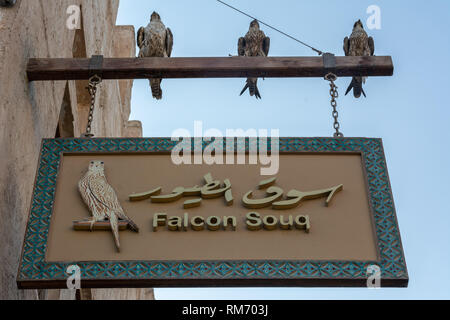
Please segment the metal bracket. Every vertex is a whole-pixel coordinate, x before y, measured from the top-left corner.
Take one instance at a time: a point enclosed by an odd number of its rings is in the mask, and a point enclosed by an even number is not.
[[[102,78],[103,61],[104,59],[103,55],[93,55],[90,60],[89,65],[89,78],[90,78],[96,75],[101,78]]]
[[[324,53],[323,56],[324,74],[324,76],[330,73],[331,73],[335,74],[336,70],[336,58],[334,54],[330,53]]]

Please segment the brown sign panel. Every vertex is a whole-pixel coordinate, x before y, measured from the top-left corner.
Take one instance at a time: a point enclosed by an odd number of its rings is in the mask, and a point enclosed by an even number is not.
[[[381,286],[407,286],[408,279],[381,140],[362,138],[281,138],[279,144],[279,169],[272,176],[261,176],[261,165],[249,164],[249,156],[244,164],[174,164],[171,153],[176,144],[169,139],[63,139],[44,140],[18,278],[18,286],[24,288],[66,288],[67,267],[77,265],[80,269],[82,287],[261,286],[366,286],[370,277],[379,276]]]

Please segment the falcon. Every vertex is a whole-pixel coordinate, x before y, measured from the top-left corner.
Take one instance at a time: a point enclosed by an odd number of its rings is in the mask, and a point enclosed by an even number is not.
[[[267,57],[269,52],[270,44],[270,38],[266,36],[264,32],[260,28],[259,24],[257,20],[253,20],[250,24],[249,30],[244,37],[239,38],[238,45],[238,56],[254,57],[258,56]],[[257,78],[248,78],[245,86],[239,95],[242,95],[248,88],[249,90],[250,96],[254,96],[258,99],[261,99],[261,96],[257,86]]]
[[[162,57],[166,58],[171,56],[173,44],[173,35],[169,27],[167,29],[161,20],[159,13],[153,12],[151,16],[150,23],[145,27],[139,28],[137,36],[137,44],[140,49],[138,57]],[[150,85],[153,97],[158,100],[162,99],[161,79],[153,78],[150,81]]]
[[[120,204],[116,194],[111,185],[107,182],[104,170],[104,162],[100,161],[91,161],[87,172],[79,182],[78,185],[79,193],[93,216],[89,219],[85,220],[91,223],[91,232],[93,227],[96,222],[109,221],[117,250],[120,252],[119,231],[119,220],[126,221],[128,224],[128,228],[138,233],[139,229],[138,226],[125,214],[123,209]]]
[[[352,33],[350,37],[345,37],[344,42],[344,51],[346,56],[373,56],[375,48],[374,47],[374,41],[372,37],[368,37],[367,33],[365,31],[361,20],[358,20],[354,25]],[[349,86],[345,94],[347,95],[353,88],[353,93],[355,98],[359,98],[361,96],[361,92],[366,98],[366,95],[362,87],[365,82],[366,78],[360,77],[353,77],[352,81]]]

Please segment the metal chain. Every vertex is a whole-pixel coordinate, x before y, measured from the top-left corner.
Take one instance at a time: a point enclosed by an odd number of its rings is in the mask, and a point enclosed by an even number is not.
[[[337,103],[336,99],[340,96],[337,90],[338,88],[335,84],[336,79],[337,81],[337,77],[336,75],[332,73],[328,73],[325,77],[325,81],[326,80],[330,82],[330,87],[331,105],[333,109],[332,115],[334,119],[334,122],[333,127],[335,130],[334,137],[336,138],[340,138],[344,137],[343,133],[341,132],[340,131],[340,124],[338,120],[339,114],[337,110]]]
[[[97,75],[93,75],[89,80],[89,82],[88,87],[86,87],[91,97],[91,103],[88,118],[86,129],[86,132],[82,135],[87,138],[91,138],[94,136],[91,132],[95,105],[97,87],[102,81],[101,77]]]

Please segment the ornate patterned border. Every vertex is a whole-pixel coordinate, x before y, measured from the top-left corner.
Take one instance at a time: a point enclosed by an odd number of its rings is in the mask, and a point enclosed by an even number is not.
[[[77,263],[80,267],[84,287],[116,287],[175,286],[223,285],[302,286],[364,286],[366,282],[366,270],[369,265],[376,264],[382,269],[382,286],[407,286],[408,280],[407,271],[381,139],[363,138],[280,138],[280,152],[361,152],[365,163],[370,202],[372,209],[377,239],[380,261],[222,261],[173,261],[163,262],[141,261],[127,261]],[[26,231],[17,281],[20,288],[45,288],[64,287],[67,276],[65,270],[71,263],[46,263],[45,254],[60,161],[62,153],[97,152],[170,152],[175,145],[169,138],[100,138],[98,139],[49,139],[43,141],[40,160],[33,195],[29,219]],[[270,150],[270,139],[267,148]]]

